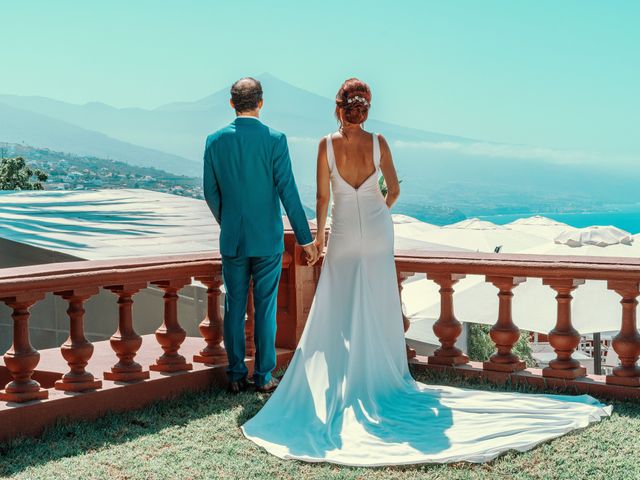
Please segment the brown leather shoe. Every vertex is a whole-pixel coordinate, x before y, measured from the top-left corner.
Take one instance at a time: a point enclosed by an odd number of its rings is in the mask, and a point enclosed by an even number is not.
[[[256,386],[256,390],[261,393],[270,393],[274,391],[277,387],[279,385],[279,381],[274,377],[272,377],[271,380],[264,385],[262,386]]]
[[[246,377],[237,381],[231,381],[228,383],[227,390],[228,392],[233,394],[237,394],[243,391],[246,391],[249,387],[249,383]]]

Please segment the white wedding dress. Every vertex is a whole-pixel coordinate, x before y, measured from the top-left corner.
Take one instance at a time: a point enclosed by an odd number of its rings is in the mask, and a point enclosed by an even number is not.
[[[373,135],[375,173],[356,190],[341,177],[337,168],[331,140],[327,136],[327,150],[333,196],[331,233],[315,297],[303,335],[280,385],[259,413],[241,427],[245,436],[279,458],[360,466],[373,466],[464,461],[485,462],[510,449],[525,451],[540,443],[583,427],[610,414],[611,409],[588,395],[572,396],[492,392],[416,383],[408,369],[394,259],[394,236],[391,216],[378,186],[380,151],[378,136]]]

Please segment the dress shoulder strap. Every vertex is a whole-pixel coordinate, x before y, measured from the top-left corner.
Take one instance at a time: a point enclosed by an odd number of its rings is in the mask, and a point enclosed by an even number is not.
[[[335,162],[335,157],[332,140],[332,134],[330,134],[325,137],[326,139],[327,161],[330,172],[334,172]]]
[[[373,141],[373,161],[376,169],[380,168],[381,155],[381,151],[380,146],[379,137],[377,133],[372,133]]]

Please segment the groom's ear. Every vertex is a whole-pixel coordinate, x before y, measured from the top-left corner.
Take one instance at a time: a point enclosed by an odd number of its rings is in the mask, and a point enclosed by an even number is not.
[[[258,109],[260,110],[263,106],[263,99],[260,99],[258,102]]]
[[[235,106],[232,99],[229,99],[229,103],[232,109],[233,108],[235,111]]]

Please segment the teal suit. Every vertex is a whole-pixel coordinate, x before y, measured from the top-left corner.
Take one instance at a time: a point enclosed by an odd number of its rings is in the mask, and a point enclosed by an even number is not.
[[[228,374],[231,381],[236,381],[246,376],[244,324],[249,283],[252,278],[255,309],[255,337],[256,355],[254,369],[254,380],[258,386],[267,383],[276,364],[275,340],[276,326],[277,294],[284,244],[284,232],[280,202],[284,207],[299,244],[306,245],[313,241],[295,182],[285,135],[266,126],[256,118],[238,117],[232,123],[209,136],[206,142],[204,157],[203,187],[206,201],[220,227],[220,251],[222,255],[223,276],[226,292],[225,302],[224,339],[229,361]]]

